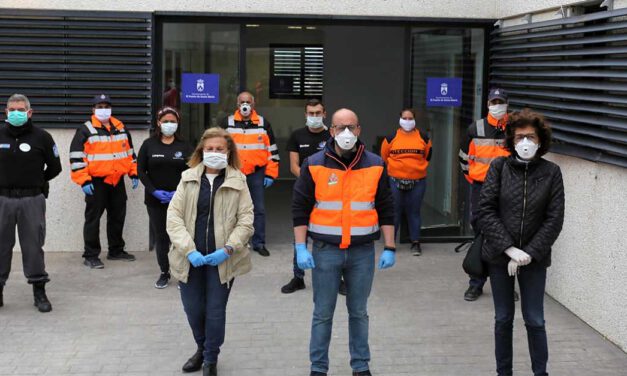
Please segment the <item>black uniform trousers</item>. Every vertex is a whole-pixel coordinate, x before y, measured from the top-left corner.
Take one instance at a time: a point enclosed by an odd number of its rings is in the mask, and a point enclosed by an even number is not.
[[[43,245],[45,241],[45,215],[46,205],[44,195],[40,194],[35,196],[19,197],[12,197],[0,196],[0,286],[4,286],[10,274],[13,250],[16,240],[15,233],[17,228],[22,254],[23,271],[29,283],[44,282],[49,282],[48,274],[45,269]]]
[[[168,204],[163,204],[158,206],[147,206],[151,231],[154,237],[155,242],[155,246],[158,264],[162,273],[169,273],[169,262],[168,255],[170,244],[170,240],[166,230],[167,214]]]
[[[94,186],[94,194],[90,196],[86,195],[85,221],[83,233],[85,244],[83,258],[89,258],[98,257],[101,251],[100,236],[100,218],[106,209],[107,214],[107,234],[109,255],[116,255],[124,250],[125,243],[123,239],[123,231],[126,213],[126,204],[127,198],[126,191],[123,179],[120,180],[116,186],[105,183],[102,178],[93,178],[92,183]]]

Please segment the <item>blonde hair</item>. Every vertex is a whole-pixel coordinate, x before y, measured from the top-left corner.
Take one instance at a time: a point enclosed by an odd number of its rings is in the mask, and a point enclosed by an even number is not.
[[[228,165],[236,169],[240,169],[240,162],[237,150],[237,147],[233,139],[229,133],[220,127],[212,127],[205,130],[199,142],[191,156],[187,166],[192,168],[195,167],[203,162],[203,150],[205,141],[212,138],[223,138],[226,140],[228,149],[227,153],[228,159]]]

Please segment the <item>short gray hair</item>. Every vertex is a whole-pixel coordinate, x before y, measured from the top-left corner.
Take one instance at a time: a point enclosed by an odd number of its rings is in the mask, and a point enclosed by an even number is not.
[[[20,102],[24,102],[26,105],[26,109],[29,110],[31,109],[30,102],[28,98],[24,95],[20,94],[14,94],[8,99],[7,104],[7,108],[9,104],[9,103]]]

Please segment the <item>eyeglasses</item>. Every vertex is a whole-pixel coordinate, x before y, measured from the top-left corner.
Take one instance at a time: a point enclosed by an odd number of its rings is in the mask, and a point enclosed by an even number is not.
[[[535,143],[537,143],[539,140],[538,135],[535,133],[532,133],[528,134],[516,134],[514,137],[514,142],[517,143],[521,141],[525,138]]]
[[[359,129],[359,125],[332,125],[331,129],[332,128],[336,130],[336,131],[341,133],[342,132],[347,129],[349,129],[349,131],[354,132],[358,127]]]

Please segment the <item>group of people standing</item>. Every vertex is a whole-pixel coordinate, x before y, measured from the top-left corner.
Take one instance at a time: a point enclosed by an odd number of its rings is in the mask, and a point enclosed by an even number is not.
[[[218,127],[206,129],[195,149],[177,135],[182,121],[177,109],[165,106],[157,114],[155,129],[135,157],[131,136],[122,122],[112,116],[112,101],[105,93],[95,97],[91,118],[78,128],[70,148],[71,177],[85,193],[84,264],[96,270],[105,267],[100,259],[99,220],[107,210],[108,260],[134,261],[135,257],[125,251],[122,236],[127,200],[123,176],[129,176],[134,190],[142,181],[160,272],[154,287],[163,288],[175,277],[197,350],[183,366],[185,373],[202,369],[204,375],[217,375],[218,356],[225,337],[226,306],[235,279],[252,269],[250,248],[262,256],[270,256],[265,243],[264,189],[270,187],[278,175],[278,151],[269,121],[256,112],[253,95],[244,91],[237,97],[237,110]],[[396,261],[396,235],[406,214],[413,255],[420,256],[420,208],[426,187],[426,172],[432,153],[431,139],[417,124],[425,121],[424,115],[409,108],[401,110],[398,129],[383,140],[380,156],[367,151],[359,137],[363,128],[356,113],[346,108],[336,111],[327,127],[325,106],[317,99],[305,103],[305,127],[295,130],[288,143],[291,171],[297,178],[293,191],[292,207],[294,231],[293,279],[281,289],[285,294],[304,288],[304,272],[311,269],[314,306],[310,343],[311,376],[325,376],[328,371],[332,324],[338,292],[347,295],[350,361],[354,376],[370,376],[367,304],[375,273],[375,242],[383,234],[383,249],[376,264],[380,270],[392,267]],[[544,285],[552,246],[561,229],[564,211],[564,191],[559,167],[541,157],[550,149],[550,129],[540,115],[529,110],[507,114],[507,97],[502,89],[493,89],[489,96],[489,116],[470,125],[468,145],[459,152],[463,170],[472,185],[472,226],[484,235],[483,258],[488,263],[495,308],[495,344],[498,375],[512,375],[512,326],[514,314],[514,275],[518,277],[534,375],[546,375],[548,352],[543,312]],[[43,287],[49,280],[43,261],[46,183],[61,172],[58,150],[51,136],[31,123],[32,110],[26,97],[15,94],[7,101],[7,124],[0,131],[0,206],[3,216],[0,232],[0,296],[9,273],[16,224],[20,238],[25,274],[34,291],[35,304],[42,313],[53,309]],[[486,276],[471,276],[471,284],[465,299],[476,300]]]

